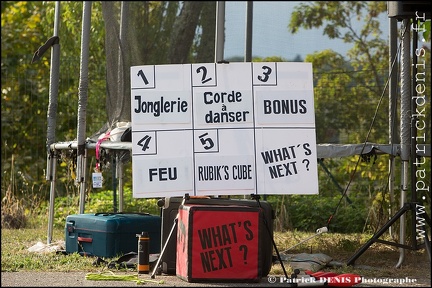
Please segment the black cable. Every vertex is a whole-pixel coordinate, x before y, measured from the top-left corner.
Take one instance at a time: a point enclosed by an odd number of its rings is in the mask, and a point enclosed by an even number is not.
[[[277,247],[276,242],[275,244],[274,238],[269,227],[269,225],[266,219],[265,215],[264,214],[263,219],[264,223],[270,238],[271,238],[273,246],[277,255],[277,256],[282,268],[286,279],[288,279],[288,275],[285,268]],[[251,194],[251,198],[256,200],[259,207],[262,211],[264,211],[259,200],[260,199],[260,195],[256,194]]]
[[[336,213],[341,203],[343,198],[346,196],[348,189],[352,182],[357,171],[363,153],[372,130],[372,128],[377,117],[378,111],[381,104],[383,100],[384,94],[388,86],[390,79],[391,76],[393,72],[397,57],[395,57],[391,66],[391,69],[389,75],[378,103],[368,131],[357,161],[357,162],[351,175],[348,183],[337,205],[336,206],[333,214],[331,214],[327,222],[327,228],[329,228],[329,225],[331,221]],[[401,52],[402,41],[400,41],[395,55],[397,55]],[[407,30],[408,25],[403,33],[404,34]]]

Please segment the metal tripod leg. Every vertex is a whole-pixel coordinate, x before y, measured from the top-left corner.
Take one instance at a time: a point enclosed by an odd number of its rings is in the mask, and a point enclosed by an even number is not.
[[[277,255],[279,261],[283,270],[285,276],[287,280],[288,279],[288,275],[278,250],[277,247],[276,242],[275,244],[274,238],[267,222],[265,216],[263,216],[263,220],[268,233],[272,241],[273,246]],[[251,198],[256,200],[258,205],[258,207],[262,209],[262,207],[259,200],[260,199],[260,195],[256,194],[251,194]]]
[[[154,279],[159,266],[162,259],[165,251],[172,236],[176,230],[178,222],[179,211],[177,214],[174,220],[174,222],[170,232],[168,236],[157,261],[151,275],[151,278]],[[180,205],[184,205],[187,198],[188,199],[189,199],[189,195],[187,194],[186,194],[183,199]]]

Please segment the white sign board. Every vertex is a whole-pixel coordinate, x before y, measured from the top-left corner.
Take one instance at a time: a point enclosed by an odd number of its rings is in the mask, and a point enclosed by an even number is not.
[[[183,196],[187,193],[192,196],[269,194],[318,194],[317,160],[312,68],[311,63],[288,62],[239,62],[226,64],[213,63],[131,66],[132,161],[133,193],[134,198],[147,198]]]

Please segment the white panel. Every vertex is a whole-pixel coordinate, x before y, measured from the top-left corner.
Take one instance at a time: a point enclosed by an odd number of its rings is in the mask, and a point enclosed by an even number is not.
[[[237,62],[228,64],[203,63],[174,65],[155,65],[131,67],[131,93],[133,173],[133,196],[139,198],[146,198],[194,195],[293,194],[318,194],[317,161],[312,69],[311,63],[266,62],[258,63]]]

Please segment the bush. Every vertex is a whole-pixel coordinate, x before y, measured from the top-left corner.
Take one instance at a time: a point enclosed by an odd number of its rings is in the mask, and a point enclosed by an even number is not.
[[[119,208],[114,209],[113,192],[109,190],[104,190],[91,194],[93,195],[88,196],[84,205],[84,213],[110,213],[119,212]],[[123,192],[123,198],[124,202],[123,213],[149,213],[153,215],[160,215],[160,209],[157,205],[157,199],[150,199],[132,198],[132,189],[126,188]],[[54,202],[54,227],[64,227],[67,215],[79,214],[79,195],[71,195],[73,196],[57,197]],[[44,221],[44,219],[48,219],[49,213],[49,202],[45,201],[41,206],[38,215],[39,221]]]
[[[320,227],[327,226],[330,220],[330,228],[333,232],[344,233],[362,232],[364,228],[366,219],[366,206],[360,201],[355,201],[351,204],[343,202],[338,206],[341,196],[331,197],[323,197],[319,195],[282,195],[280,196],[269,196],[269,201],[275,209],[276,215],[276,224],[277,230],[282,231],[295,229],[300,231],[313,232]],[[338,207],[337,211],[334,210]]]
[[[26,217],[23,203],[23,199],[17,199],[13,194],[10,186],[9,186],[1,202],[1,228],[17,229],[26,227],[27,221],[27,217]]]

